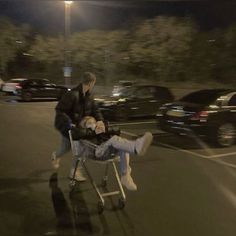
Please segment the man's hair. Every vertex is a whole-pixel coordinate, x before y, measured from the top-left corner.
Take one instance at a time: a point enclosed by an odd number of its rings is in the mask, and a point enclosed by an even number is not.
[[[92,82],[96,81],[96,77],[93,73],[89,72],[84,72],[83,76],[82,77],[82,83],[85,85],[87,85],[91,83]]]

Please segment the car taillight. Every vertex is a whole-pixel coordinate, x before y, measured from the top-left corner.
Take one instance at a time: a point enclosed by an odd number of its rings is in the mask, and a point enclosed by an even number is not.
[[[14,87],[17,89],[21,89],[22,88],[20,84],[18,84]]]
[[[194,120],[199,120],[201,122],[206,122],[208,117],[208,112],[206,111],[199,111],[201,112],[197,112],[189,119]]]

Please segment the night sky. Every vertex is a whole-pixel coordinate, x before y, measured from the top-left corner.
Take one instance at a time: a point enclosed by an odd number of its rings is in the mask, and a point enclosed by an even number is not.
[[[129,24],[139,19],[151,18],[159,15],[192,17],[202,30],[210,30],[218,27],[223,28],[228,26],[233,23],[236,23],[236,1],[171,1],[108,1],[96,1],[86,0],[84,1],[76,1],[72,4],[71,21],[71,28],[73,32],[91,29],[101,29],[105,30],[125,28],[129,26]],[[56,34],[64,32],[64,2],[57,0],[0,0],[0,16],[6,16],[11,19],[14,23],[19,24],[25,23],[30,25],[35,32],[45,34]]]

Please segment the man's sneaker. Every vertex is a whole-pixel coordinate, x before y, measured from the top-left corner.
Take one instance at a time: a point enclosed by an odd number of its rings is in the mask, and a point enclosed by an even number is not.
[[[137,191],[137,187],[132,178],[130,174],[128,173],[126,174],[121,176],[121,184],[127,188],[128,190],[133,191]]]
[[[56,155],[56,152],[53,152],[51,156],[52,166],[54,169],[58,169],[60,165],[60,157],[59,159]]]
[[[86,177],[85,177],[79,168],[78,167],[75,173],[74,180],[79,181],[77,182],[82,182],[86,181]],[[70,175],[69,178],[72,179],[73,179],[74,169],[71,169]]]
[[[152,134],[150,132],[146,132],[141,138],[136,139],[135,147],[137,154],[141,156],[145,154],[148,148],[152,142],[153,138]]]

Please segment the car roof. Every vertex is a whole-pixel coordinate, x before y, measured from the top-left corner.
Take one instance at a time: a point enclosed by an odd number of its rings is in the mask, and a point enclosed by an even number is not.
[[[8,80],[10,81],[20,81],[27,80],[27,78],[14,78],[12,79]]]
[[[168,88],[164,86],[160,86],[155,84],[136,84],[130,87],[138,87],[136,88],[141,87],[150,87],[163,88]]]
[[[218,95],[228,93],[230,92],[234,92],[235,91],[236,93],[236,90],[228,89],[200,89],[202,90],[198,90],[191,93],[203,93],[216,94],[220,94]]]

